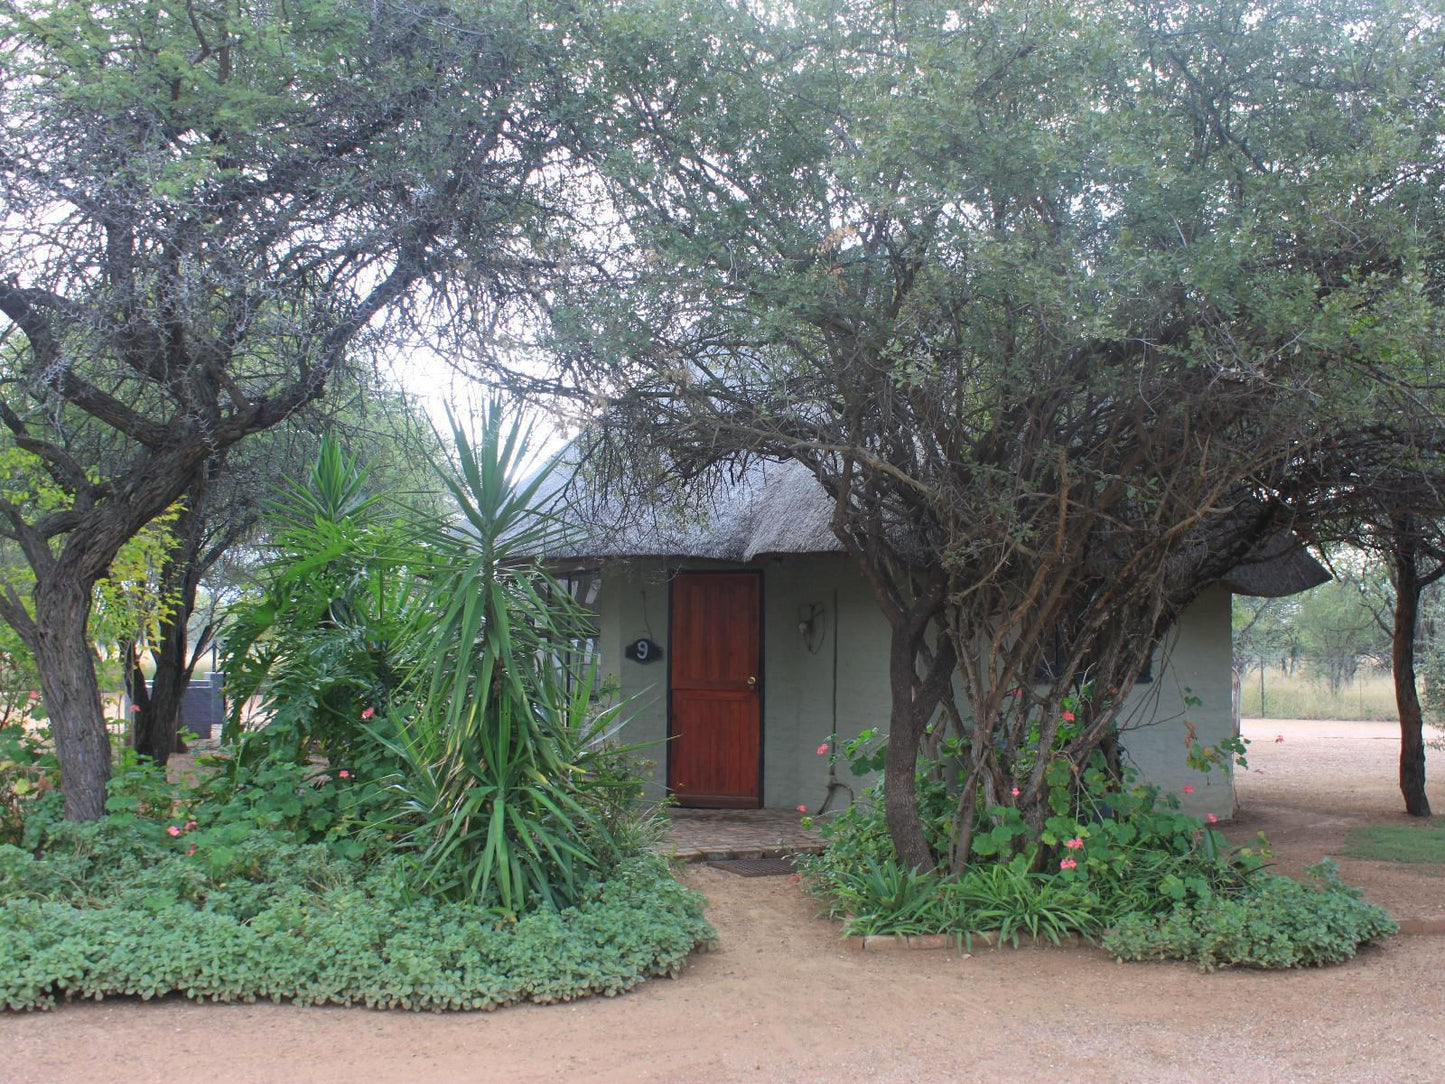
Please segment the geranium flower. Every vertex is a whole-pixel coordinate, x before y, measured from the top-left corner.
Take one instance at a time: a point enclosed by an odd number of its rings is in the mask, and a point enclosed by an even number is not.
[[[1070,870],[1077,867],[1077,861],[1071,857],[1066,857],[1060,861],[1060,868],[1064,870]]]
[[[1207,823],[1214,824],[1218,822],[1217,816],[1213,813],[1209,813],[1206,817]]]
[[[1190,794],[1194,793],[1195,787],[1191,784],[1185,784],[1182,791],[1186,794]]]
[[[1011,792],[1012,796],[1017,797],[1021,794],[1019,786],[1012,786]]]
[[[807,808],[805,804],[800,804],[796,806],[796,810],[801,813],[807,813]]]
[[[1081,837],[1076,837],[1066,840],[1064,844],[1067,848],[1076,850],[1083,847],[1084,843]]]
[[[829,747],[828,743],[824,742],[817,747],[816,752],[817,756],[823,756],[827,754]]]
[[[343,769],[337,773],[340,778],[349,778],[350,774],[349,771]]]
[[[173,837],[178,837],[181,833],[181,828],[175,825],[171,825],[166,830],[169,835]]]
[[[1076,717],[1074,713],[1070,711],[1064,711],[1061,716],[1061,719],[1066,722],[1071,722],[1075,721]]]
[[[373,717],[375,713],[375,709],[371,707],[368,707],[361,712],[361,717],[363,720],[367,720]]]

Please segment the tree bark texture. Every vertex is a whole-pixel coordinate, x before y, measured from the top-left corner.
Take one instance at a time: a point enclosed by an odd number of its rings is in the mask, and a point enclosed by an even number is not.
[[[37,581],[34,594],[35,614],[33,643],[44,699],[60,766],[65,818],[74,821],[95,820],[104,814],[111,763],[110,748],[91,648],[86,633],[91,600],[91,585],[67,575],[63,565]]]
[[[1425,758],[1422,711],[1418,695],[1415,666],[1415,642],[1421,586],[1416,560],[1416,552],[1409,523],[1403,522],[1396,525],[1394,558],[1395,564],[1396,594],[1392,644],[1392,666],[1401,731],[1399,780],[1407,814],[1419,817],[1430,817],[1431,811],[1426,791]]]

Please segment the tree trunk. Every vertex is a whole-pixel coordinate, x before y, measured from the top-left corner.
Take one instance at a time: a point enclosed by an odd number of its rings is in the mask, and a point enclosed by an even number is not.
[[[177,751],[181,707],[192,673],[188,660],[186,625],[191,609],[183,599],[175,614],[166,623],[161,644],[153,654],[155,669],[149,692],[144,698],[133,697],[140,708],[135,721],[135,747],[138,754],[149,757],[159,765],[165,765],[171,753]],[[144,679],[136,666],[135,681],[144,689]]]
[[[913,703],[915,679],[914,659],[906,644],[907,636],[895,628],[890,656],[890,676],[891,698],[890,727],[884,766],[884,804],[885,820],[900,863],[905,868],[925,870],[935,867],[935,859],[927,843],[917,805],[915,775],[924,726],[918,725]]]
[[[1396,600],[1392,641],[1392,666],[1401,731],[1399,778],[1407,814],[1427,818],[1432,814],[1426,792],[1423,720],[1416,682],[1415,647],[1420,590],[1415,549],[1408,520],[1395,522],[1395,556]]]
[[[35,613],[33,645],[60,769],[65,818],[74,821],[96,820],[105,814],[106,784],[110,778],[111,754],[92,651],[87,636],[87,621],[91,604],[91,584],[81,582],[62,567],[37,580],[34,593]]]

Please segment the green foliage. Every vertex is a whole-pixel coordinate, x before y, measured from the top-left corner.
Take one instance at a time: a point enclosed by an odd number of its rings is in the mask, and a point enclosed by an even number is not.
[[[835,862],[828,868],[826,900],[831,915],[844,919],[844,935],[909,935],[941,932],[952,928],[952,919],[944,889],[946,882],[937,873],[904,868],[890,855],[882,858],[868,857],[845,864]],[[800,862],[801,870],[817,884],[824,875],[821,859],[807,855]]]
[[[551,467],[544,467],[515,489],[509,479],[527,459],[527,431],[508,423],[500,405],[492,404],[481,419],[475,444],[454,420],[455,470],[442,469],[442,479],[464,516],[465,526],[429,548],[429,593],[410,628],[417,710],[393,719],[394,737],[378,736],[403,764],[393,788],[403,800],[400,825],[432,890],[448,898],[495,902],[507,911],[520,912],[541,903],[555,908],[575,902],[585,885],[619,856],[602,809],[615,791],[636,792],[636,779],[616,779],[598,750],[616,724],[619,706],[597,709],[591,700],[594,674],[577,675],[569,692],[565,658],[569,643],[587,633],[586,621],[565,590],[532,557],[556,531],[553,521],[531,506]]]
[[[1049,817],[1036,829],[1014,805],[994,805],[980,812],[973,840],[974,862],[960,876],[903,868],[892,851],[876,787],[864,793],[866,799],[821,826],[829,849],[799,863],[809,888],[844,925],[845,935],[947,933],[963,938],[986,930],[1015,945],[1023,938],[1056,943],[1069,934],[1098,940],[1121,958],[1188,958],[1207,968],[1237,964],[1280,968],[1334,962],[1351,955],[1359,943],[1387,935],[1394,927],[1382,910],[1362,902],[1357,891],[1340,883],[1329,865],[1317,868],[1317,889],[1262,872],[1265,849],[1230,847],[1222,835],[1178,811],[1173,799],[1161,803],[1154,788],[1117,786],[1098,757],[1078,776],[1060,761],[1050,765]],[[925,765],[918,774],[920,809],[936,804],[937,766]]]
[[[1094,936],[1102,925],[1100,901],[1083,882],[1030,870],[1031,855],[1021,854],[1009,861],[973,866],[947,889],[958,911],[957,927],[966,930],[996,930],[1000,941],[1009,941],[1017,948],[1021,935],[1057,944],[1068,935]]]
[[[59,772],[56,760],[38,734],[31,733],[22,724],[0,725],[0,844],[18,844],[24,839],[27,821],[39,811],[37,807],[48,794],[58,795]]]
[[[81,827],[60,826],[40,859],[12,846],[0,847],[0,1002],[12,1009],[47,1008],[62,1000],[122,994],[150,998],[176,992],[197,1000],[252,1001],[259,998],[420,1010],[489,1009],[520,1001],[548,1002],[625,991],[651,975],[675,974],[688,952],[713,945],[716,935],[702,917],[702,897],[678,884],[661,858],[631,858],[605,883],[592,885],[567,910],[537,910],[514,921],[482,906],[417,896],[409,887],[405,866],[394,859],[370,867],[340,859],[322,847],[289,845],[260,835],[241,843],[224,866],[209,866],[185,855],[183,840],[137,843],[129,826],[103,823]]]
[[[1103,947],[1121,960],[1180,959],[1196,963],[1203,971],[1230,966],[1277,968],[1318,966],[1341,962],[1353,956],[1359,945],[1393,935],[1399,929],[1382,909],[1363,900],[1360,891],[1339,881],[1334,863],[1327,860],[1309,870],[1316,882],[1308,885],[1268,873],[1253,880],[1248,891],[1234,896],[1217,895],[1178,906],[1163,915],[1139,913],[1122,916],[1103,940]]]
[[[1374,860],[1434,864],[1445,867],[1445,817],[1435,817],[1418,823],[1400,824],[1377,824],[1352,828],[1349,833],[1345,849],[1339,853]]]
[[[367,471],[327,438],[304,484],[289,483],[271,510],[275,530],[272,554],[260,571],[264,593],[233,608],[223,647],[229,694],[235,707],[224,734],[230,741],[239,738],[241,720],[253,697],[260,698],[259,712],[268,722],[259,732],[246,735],[241,756],[247,763],[271,755],[303,760],[313,747],[336,762],[356,755],[358,745],[371,742],[365,719],[385,710],[398,685],[398,639],[406,623],[412,594],[407,562],[412,528],[366,489]]]

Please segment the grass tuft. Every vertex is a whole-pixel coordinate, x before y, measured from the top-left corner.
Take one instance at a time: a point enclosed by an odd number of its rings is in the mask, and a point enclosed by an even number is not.
[[[1381,824],[1358,827],[1351,830],[1348,836],[1346,848],[1339,853],[1352,857],[1376,860],[1418,864],[1434,864],[1442,866],[1440,873],[1445,876],[1445,816],[1439,816],[1416,823]]]

